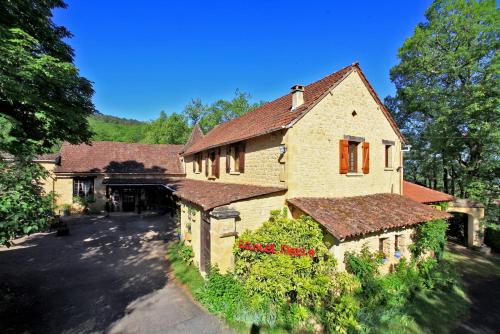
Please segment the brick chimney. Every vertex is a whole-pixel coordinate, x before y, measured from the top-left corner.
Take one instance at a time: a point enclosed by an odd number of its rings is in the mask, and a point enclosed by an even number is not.
[[[292,94],[292,106],[291,111],[294,111],[304,103],[304,96],[303,98],[304,90],[304,86],[300,85],[295,85],[291,88]]]

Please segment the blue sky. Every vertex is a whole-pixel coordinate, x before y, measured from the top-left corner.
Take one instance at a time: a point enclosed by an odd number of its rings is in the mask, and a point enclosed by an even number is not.
[[[424,19],[424,13],[431,0],[415,1],[386,0],[382,1],[184,1],[67,0],[68,10],[55,10],[54,19],[56,23],[67,27],[75,36],[68,41],[76,51],[76,63],[82,75],[94,82],[94,101],[98,110],[106,114],[143,120],[157,118],[161,109],[168,113],[181,111],[191,98],[199,97],[206,103],[222,98],[231,98],[237,88],[252,95],[253,100],[269,101],[287,93],[292,85],[313,82],[357,60],[381,98],[394,93],[394,87],[389,78],[389,69],[397,63],[397,50],[412,33],[416,25]]]

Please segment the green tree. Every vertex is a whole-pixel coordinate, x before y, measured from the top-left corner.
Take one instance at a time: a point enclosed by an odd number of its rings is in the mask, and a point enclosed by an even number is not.
[[[63,8],[67,6],[62,0],[36,1],[18,0],[20,1],[2,1],[0,7],[0,128],[1,137],[0,149],[15,154],[25,154],[26,150],[40,153],[48,150],[55,144],[63,140],[75,143],[87,141],[91,135],[86,117],[95,111],[91,98],[93,94],[92,85],[88,80],[80,76],[78,70],[73,64],[73,49],[62,40],[72,35],[65,28],[57,25],[51,20],[53,8]]]
[[[159,118],[157,120],[153,121],[147,126],[145,136],[143,142],[153,144],[185,144],[190,134],[190,130],[185,116],[175,113],[175,112],[168,116],[162,111]]]
[[[41,184],[32,180],[41,180],[47,176],[45,169],[38,164],[31,161],[31,157],[26,159],[4,160],[0,160],[0,195],[0,245],[10,245],[10,240],[21,235],[33,233],[41,230],[48,224],[48,213],[52,211],[53,194],[43,194]]]
[[[50,199],[41,192],[38,182],[46,176],[42,167],[32,162],[33,154],[46,152],[63,140],[75,143],[88,141],[92,135],[87,119],[95,110],[92,100],[93,90],[90,82],[79,75],[78,69],[73,65],[73,49],[63,40],[71,36],[68,30],[55,24],[51,18],[53,8],[65,8],[66,4],[61,0],[6,0],[0,2],[0,151],[11,153],[15,157],[13,162],[0,160],[0,244],[7,244],[14,237],[40,230],[46,223],[45,212],[50,209]]]
[[[500,149],[500,113],[498,73],[499,67],[497,50],[499,46],[499,13],[494,0],[435,0],[425,14],[426,21],[417,26],[413,35],[405,41],[398,54],[400,63],[391,69],[391,80],[396,84],[397,96],[386,98],[386,104],[395,114],[401,128],[413,146],[412,152],[406,158],[407,174],[414,180],[461,197],[477,198],[487,203],[498,196],[500,168],[498,161],[498,153]]]
[[[236,90],[234,98],[230,100],[221,99],[209,105],[205,105],[199,98],[193,100],[184,108],[184,114],[191,125],[198,123],[205,134],[219,124],[220,124],[241,116],[261,105],[264,102],[256,103],[250,102],[250,94]]]

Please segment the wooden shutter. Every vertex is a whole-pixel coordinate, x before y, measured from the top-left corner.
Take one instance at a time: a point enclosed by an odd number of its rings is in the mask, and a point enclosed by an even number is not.
[[[243,142],[244,143],[240,143],[239,152],[239,163],[238,170],[240,173],[244,173],[245,169],[245,143]]]
[[[209,172],[209,155],[207,151],[205,158],[205,174],[208,178]]]
[[[362,146],[363,156],[363,167],[362,169],[364,174],[368,174],[369,172],[369,143],[367,142],[363,142]]]
[[[340,140],[339,145],[339,150],[340,154],[339,157],[339,170],[340,174],[347,174],[348,172],[348,156],[349,142],[346,140]]]
[[[231,154],[231,147],[229,144],[226,148],[226,173],[230,173]]]
[[[217,148],[215,152],[215,157],[213,175],[217,178],[221,177],[220,176],[220,158],[221,148]]]

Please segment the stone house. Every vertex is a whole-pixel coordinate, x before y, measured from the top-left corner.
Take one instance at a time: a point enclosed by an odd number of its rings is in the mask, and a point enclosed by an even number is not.
[[[365,245],[373,251],[385,253],[387,267],[398,261],[399,255],[408,256],[415,225],[439,218],[449,218],[449,214],[403,196],[403,158],[402,149],[405,141],[393,119],[364,75],[359,65],[355,63],[306,86],[294,85],[289,93],[238,118],[219,125],[204,136],[196,126],[187,145],[183,148],[182,156],[186,177],[166,185],[181,201],[181,234],[193,247],[196,263],[204,273],[212,265],[217,265],[223,271],[230,269],[233,263],[232,248],[238,236],[246,229],[256,229],[269,218],[270,210],[287,207],[292,216],[309,215],[323,226],[332,252],[343,270],[345,251],[358,251]]]
[[[57,205],[60,211],[63,205],[70,206],[73,211],[80,211],[82,202],[78,198],[86,200],[91,212],[114,211],[133,211],[137,212],[148,209],[162,209],[169,206],[169,202],[167,198],[170,194],[164,185],[167,180],[171,181],[184,176],[183,166],[179,158],[183,145],[164,145],[138,144],[100,141],[89,144],[72,145],[67,143],[63,144],[57,158],[49,162],[44,162],[44,167],[51,172],[51,177],[44,182],[46,190],[55,192]]]
[[[78,210],[74,198],[89,198],[91,211],[138,211],[172,205],[176,200],[180,208],[181,238],[193,246],[195,262],[204,273],[215,264],[224,272],[233,266],[232,247],[243,231],[256,229],[269,218],[270,211],[286,207],[293,218],[306,213],[322,225],[327,236],[325,240],[343,270],[345,251],[359,251],[364,245],[385,255],[387,269],[397,261],[400,255],[408,256],[415,225],[435,219],[451,217],[447,213],[403,195],[403,146],[405,141],[391,115],[386,109],[356,62],[307,86],[294,85],[289,93],[238,118],[219,125],[205,135],[196,125],[186,145],[157,145],[105,142],[77,145],[63,144],[59,155],[46,164],[52,176],[45,186],[58,194],[57,204],[67,204]]]

